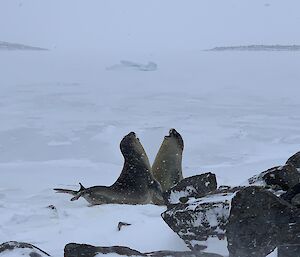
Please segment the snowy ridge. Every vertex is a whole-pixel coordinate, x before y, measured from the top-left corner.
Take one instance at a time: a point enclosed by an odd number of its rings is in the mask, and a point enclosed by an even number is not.
[[[5,42],[4,41],[0,41],[0,51],[9,50],[9,51],[16,50],[29,50],[40,51],[44,51],[48,50],[48,49],[37,47],[30,46],[21,44]]]
[[[208,51],[300,51],[300,45],[248,45],[246,46],[231,46],[217,47],[207,50]]]

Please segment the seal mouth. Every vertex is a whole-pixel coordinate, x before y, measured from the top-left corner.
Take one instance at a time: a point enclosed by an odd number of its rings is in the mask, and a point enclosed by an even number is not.
[[[141,145],[140,141],[135,132],[131,132],[124,136],[120,143],[120,149],[123,155],[132,151],[137,151],[141,146]]]
[[[136,133],[134,132],[130,132],[127,136],[131,137],[135,137],[136,139]]]
[[[137,136],[135,132],[131,132],[125,137],[128,137],[136,139],[136,140],[140,141],[140,140]]]
[[[178,136],[179,133],[173,128],[172,127],[169,131],[169,135],[165,136],[166,139],[169,138]]]
[[[169,135],[168,135],[164,137],[166,140],[170,140],[168,139],[175,138],[173,139],[177,140],[178,144],[179,144],[183,150],[184,145],[183,140],[181,136],[176,130],[177,129],[171,128],[169,131]]]

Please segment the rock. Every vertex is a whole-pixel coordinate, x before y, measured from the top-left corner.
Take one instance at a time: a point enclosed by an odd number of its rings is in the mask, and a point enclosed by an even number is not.
[[[300,257],[300,245],[283,245],[278,247],[278,257]]]
[[[131,224],[124,222],[119,222],[118,225],[118,231],[120,231],[121,230],[123,226],[130,226]]]
[[[200,253],[200,254],[196,252],[188,251],[184,251],[180,252],[176,251],[156,251],[154,252],[146,253],[146,256],[155,257],[224,257],[218,254],[210,253]]]
[[[235,194],[240,188],[232,188],[234,189],[216,190],[215,192],[201,198],[192,198],[187,202],[170,207],[166,212],[162,213],[162,217],[172,230],[182,238],[190,249],[195,250],[200,250],[205,248],[205,241],[210,237],[217,237],[222,240],[225,236],[225,230],[230,213],[231,201]]]
[[[290,164],[291,165],[298,169],[300,169],[300,151],[296,153],[287,160],[286,164]]]
[[[180,236],[191,250],[201,252],[205,247],[209,238],[227,239],[229,255],[231,257],[265,257],[275,249],[278,245],[289,245],[300,244],[300,210],[290,204],[264,188],[255,186],[241,187],[221,190],[219,189],[207,196],[196,199],[191,199],[186,203],[178,204],[170,208],[161,215],[170,228]]]
[[[111,253],[115,253],[120,255],[133,256],[131,255],[140,256],[144,256],[139,252],[130,248],[121,246],[103,247],[98,247],[86,244],[80,244],[70,243],[65,246],[64,251],[64,257],[83,257],[81,256],[88,257],[93,257],[97,255],[99,253],[106,254]]]
[[[223,257],[216,254],[206,253],[202,253],[199,255],[190,251],[181,252],[171,251],[158,251],[146,253],[142,253],[127,247],[122,246],[102,247],[98,247],[90,245],[84,244],[69,243],[65,246],[64,251],[64,257],[93,257],[100,254],[104,255],[110,253],[114,253],[122,256],[137,256],[135,257],[141,256],[145,257],[149,256],[150,257],[183,257]]]
[[[217,183],[215,174],[208,172],[210,173],[206,173],[185,178],[165,193],[164,194],[164,198],[167,206],[187,202],[190,197],[198,198],[206,195],[217,189]]]
[[[283,199],[288,202],[297,207],[300,207],[300,184],[297,184],[285,193],[280,196]]]
[[[51,205],[47,206],[47,208],[53,210],[53,211],[57,211],[57,209],[54,205]]]
[[[228,249],[231,257],[264,257],[275,249],[278,245],[289,244],[300,244],[300,211],[289,204],[272,193],[260,187],[247,187],[237,192],[231,203],[231,208],[229,218],[226,227],[226,235],[228,242]]]
[[[300,206],[300,194],[299,193],[295,195],[291,200],[291,204],[299,208]]]
[[[41,257],[50,256],[49,254],[37,247],[31,244],[22,242],[10,241],[8,242],[2,243],[0,246],[0,255],[4,257],[6,252],[7,252],[9,256],[16,256],[16,257],[20,256],[25,257],[25,256],[32,257]],[[10,254],[14,253],[13,254],[13,255]]]
[[[297,184],[300,183],[300,173],[295,166],[289,163],[283,166],[278,166],[267,170],[263,172],[258,175],[254,176],[248,180],[249,184],[252,185],[256,185],[266,187],[270,187],[275,190],[282,190],[287,191],[289,190]]]
[[[276,191],[282,190],[287,191],[291,190],[294,186],[300,183],[300,152],[297,152],[292,156],[288,159],[285,165],[281,166],[274,167],[262,172],[258,175],[256,175],[249,179],[248,181],[250,185],[254,185],[261,186],[272,189]]]

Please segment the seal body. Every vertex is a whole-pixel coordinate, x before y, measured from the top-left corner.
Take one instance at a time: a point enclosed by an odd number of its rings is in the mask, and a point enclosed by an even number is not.
[[[56,191],[62,193],[68,193],[74,196],[71,200],[72,201],[76,200],[82,197],[92,205],[106,204],[110,203],[125,204],[145,204],[152,203],[154,198],[162,199],[162,192],[160,184],[155,180],[151,172],[151,167],[148,158],[142,145],[134,132],[131,132],[123,138],[120,144],[120,148],[124,158],[124,164],[120,175],[116,182],[110,186],[95,186],[86,188],[81,185],[80,191],[76,191],[64,189],[53,189]]]
[[[183,179],[182,170],[182,155],[184,147],[183,140],[180,134],[174,129],[170,129],[168,136],[165,136],[152,166],[152,173],[154,177],[160,184],[164,193]]]

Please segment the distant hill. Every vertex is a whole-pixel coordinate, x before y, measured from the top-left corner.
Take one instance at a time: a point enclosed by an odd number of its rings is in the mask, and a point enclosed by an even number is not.
[[[231,46],[217,47],[210,49],[206,50],[209,51],[300,51],[300,45],[248,45],[244,46]]]
[[[21,44],[5,42],[6,41],[0,41],[0,50],[25,50],[42,51],[47,51],[48,49],[37,47],[29,46]]]

